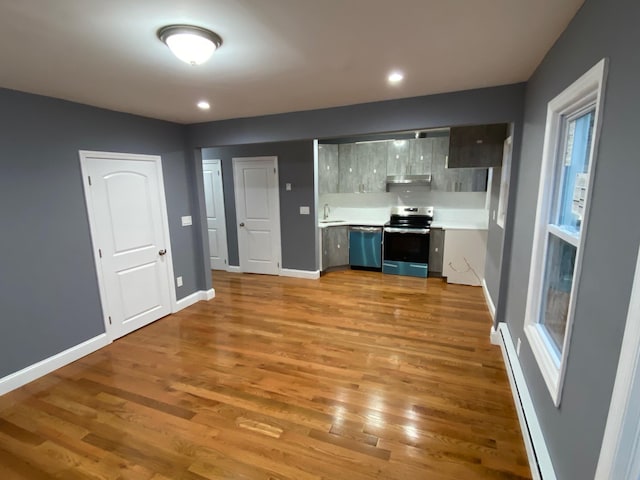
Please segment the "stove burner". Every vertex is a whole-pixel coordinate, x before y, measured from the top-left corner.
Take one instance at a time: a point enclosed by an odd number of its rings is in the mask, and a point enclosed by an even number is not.
[[[386,226],[402,228],[415,228],[420,229],[429,228],[433,220],[433,207],[392,207],[390,219],[385,225]]]

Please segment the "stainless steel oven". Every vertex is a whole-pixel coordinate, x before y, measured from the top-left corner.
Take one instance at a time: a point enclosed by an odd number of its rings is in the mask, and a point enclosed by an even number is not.
[[[392,211],[391,219],[385,226],[383,232],[383,273],[405,275],[427,277],[428,271],[430,228],[433,217],[433,207],[395,207]]]

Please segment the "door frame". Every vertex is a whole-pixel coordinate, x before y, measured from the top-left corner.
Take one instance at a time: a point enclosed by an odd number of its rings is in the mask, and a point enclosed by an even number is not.
[[[276,275],[281,275],[283,270],[282,261],[281,217],[280,212],[280,200],[279,179],[278,156],[257,156],[253,157],[232,157],[234,188],[234,193],[236,213],[236,227],[238,247],[238,260],[240,272],[245,273],[242,264],[240,233],[241,233],[237,214],[238,202],[238,196],[239,194],[237,180],[237,169],[239,162],[246,161],[258,161],[271,162],[275,171],[275,196],[276,200],[275,204],[277,227],[276,231],[277,235],[277,253],[276,251],[278,268]]]
[[[639,249],[625,329],[622,343],[614,387],[601,449],[595,479],[604,479],[637,480],[630,476],[632,466],[637,468],[637,456],[640,451],[640,405],[638,401],[640,397],[640,247]]]
[[[79,150],[80,163],[85,202],[87,210],[93,254],[101,304],[101,311],[105,328],[105,332],[110,342],[117,338],[114,333],[114,328],[110,323],[104,307],[108,304],[107,299],[104,276],[97,243],[96,232],[96,221],[93,215],[93,202],[90,192],[90,185],[87,171],[89,158],[97,158],[108,160],[127,160],[150,161],[155,162],[161,202],[160,206],[162,225],[162,230],[167,251],[166,255],[167,261],[171,313],[178,312],[176,292],[174,284],[174,272],[167,211],[161,156],[157,155],[136,154],[83,150]]]
[[[228,237],[227,233],[226,218],[226,206],[224,196],[224,188],[222,168],[222,159],[202,159],[203,173],[203,187],[204,185],[204,165],[209,164],[207,165],[217,164],[220,169],[220,184],[222,188],[221,197],[222,195],[222,204],[221,204],[223,216],[224,225],[225,247],[225,251],[226,265],[225,270],[228,271],[230,266],[229,261]],[[206,189],[205,192],[205,229],[207,232],[207,240],[209,235],[208,230],[208,226],[206,208]],[[209,251],[209,266],[211,262],[210,258],[212,258]]]

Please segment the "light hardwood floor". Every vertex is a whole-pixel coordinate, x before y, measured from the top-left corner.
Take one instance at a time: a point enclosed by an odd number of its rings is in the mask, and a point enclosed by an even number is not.
[[[371,272],[339,271],[311,280],[214,272],[215,300],[197,304],[131,334],[105,348],[0,398],[0,479],[8,479],[262,479],[434,479],[485,479],[530,478],[521,435],[499,348],[489,344],[490,319],[480,288],[448,285],[439,280],[389,276]]]

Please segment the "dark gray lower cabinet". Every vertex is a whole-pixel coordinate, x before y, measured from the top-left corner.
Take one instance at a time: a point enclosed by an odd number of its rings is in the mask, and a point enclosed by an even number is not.
[[[333,227],[326,227],[322,229],[322,267],[323,271],[329,268],[349,265],[348,232],[348,226],[335,226]]]
[[[444,234],[445,234],[444,230],[440,228],[432,228],[430,234],[430,247],[428,269],[429,276],[441,277],[443,269]]]

